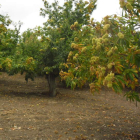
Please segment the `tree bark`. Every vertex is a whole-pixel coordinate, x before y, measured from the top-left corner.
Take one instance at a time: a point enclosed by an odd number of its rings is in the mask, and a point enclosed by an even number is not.
[[[49,96],[54,97],[56,96],[56,88],[55,77],[56,79],[55,75],[50,73],[51,74],[48,74],[47,78],[49,86]]]

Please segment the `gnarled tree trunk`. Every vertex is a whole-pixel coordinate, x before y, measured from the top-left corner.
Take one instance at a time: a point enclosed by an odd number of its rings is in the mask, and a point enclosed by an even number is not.
[[[56,85],[55,80],[56,76],[54,74],[50,73],[51,74],[48,74],[47,78],[49,86],[49,94],[51,97],[55,97],[56,95]]]

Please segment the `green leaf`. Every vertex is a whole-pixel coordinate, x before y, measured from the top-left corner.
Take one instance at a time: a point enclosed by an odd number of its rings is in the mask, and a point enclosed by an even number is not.
[[[129,77],[133,82],[134,78],[132,74],[133,73],[128,73]]]
[[[121,93],[122,91],[122,90],[118,84],[114,83],[113,82],[112,86],[115,92],[117,93]]]
[[[125,82],[124,77],[125,76],[117,75],[114,77],[118,79],[123,83],[126,84],[126,80]]]
[[[123,96],[125,96],[127,100],[134,101],[132,102],[136,101],[140,102],[140,100],[139,93],[138,93],[134,91],[128,91],[130,92],[125,92],[127,93]]]

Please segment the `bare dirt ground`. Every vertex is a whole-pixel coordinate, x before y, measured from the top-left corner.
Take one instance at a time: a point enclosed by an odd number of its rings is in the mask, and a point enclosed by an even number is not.
[[[137,108],[134,103],[129,102],[121,95],[116,94],[108,90],[104,90],[99,94],[92,95],[89,91],[89,89],[85,89],[73,90],[58,87],[59,94],[54,98],[50,98],[47,94],[48,91],[47,82],[45,79],[40,77],[36,78],[34,82],[30,81],[26,83],[23,76],[19,75],[9,76],[3,72],[0,76],[0,140],[140,140],[140,103]]]

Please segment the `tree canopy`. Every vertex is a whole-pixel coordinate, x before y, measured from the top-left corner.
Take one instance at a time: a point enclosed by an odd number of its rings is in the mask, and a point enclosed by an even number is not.
[[[104,17],[101,22],[96,22],[92,19],[89,25],[82,27],[79,29],[73,29],[73,32],[75,32],[75,40],[71,43],[71,47],[75,50],[69,52],[67,63],[64,64],[64,66],[68,67],[68,72],[62,70],[60,73],[62,79],[67,81],[67,84],[74,88],[77,86],[82,87],[86,82],[90,82],[90,88],[91,92],[100,91],[103,85],[113,89],[116,92],[120,93],[126,87],[131,90],[125,94],[126,98],[132,101],[140,101],[139,94],[136,90],[139,86],[140,58],[140,46],[139,41],[140,35],[138,30],[140,26],[140,19],[139,15],[140,1],[135,1],[125,2],[124,0],[120,0],[120,5],[123,9],[123,15],[120,17],[116,15],[108,16]]]
[[[8,18],[10,17],[6,16],[0,14],[0,69],[1,71],[5,71],[9,72],[12,66],[12,59],[14,56],[16,47],[18,43],[19,33],[20,28],[20,24],[19,23],[19,27],[18,29],[16,25],[14,30],[13,30],[9,28],[9,25],[13,22]]]
[[[66,81],[67,85],[73,88],[77,87],[82,87],[86,82],[90,83],[90,88],[91,92],[100,91],[103,85],[112,89],[119,94],[124,88],[128,88],[130,90],[124,96],[131,101],[140,101],[138,90],[140,81],[139,77],[140,73],[140,22],[140,4],[139,0],[130,1],[120,0],[120,7],[123,9],[122,16],[113,15],[104,17],[101,22],[96,22],[91,16],[92,12],[96,9],[96,0],[85,1],[81,0],[73,1],[75,0],[67,0],[61,7],[57,0],[51,4],[45,0],[43,0],[44,8],[40,8],[40,15],[49,19],[45,22],[43,27],[37,27],[33,29],[29,29],[20,36],[19,33],[21,25],[15,26],[15,30],[8,29],[8,25],[11,24],[11,20],[6,16],[0,15],[0,69],[9,73],[10,74],[15,74],[20,72],[21,74],[25,73],[25,79],[27,82],[29,78],[33,80],[35,76],[40,75],[45,76],[47,79],[49,84],[50,96],[56,96],[56,89],[55,78],[60,75],[62,79]]]
[[[12,59],[12,64],[10,72],[10,74],[15,74],[19,72],[24,73],[26,73],[25,78],[28,82],[28,78],[32,79],[33,80],[36,75],[45,75],[48,81],[50,90],[50,96],[56,96],[55,79],[58,75],[59,76],[60,69],[60,65],[65,62],[66,62],[68,54],[71,49],[70,45],[74,38],[74,34],[72,30],[74,28],[76,28],[89,24],[90,16],[90,15],[96,7],[96,1],[91,1],[89,2],[81,0],[77,1],[71,0],[66,1],[63,6],[59,6],[59,5],[58,1],[53,2],[55,3],[50,4],[46,1],[42,1],[44,2],[44,8],[40,8],[41,12],[40,11],[41,16],[47,16],[48,20],[44,23],[44,28],[38,27],[34,29],[29,29],[22,34],[20,38],[16,48],[14,57]]]

